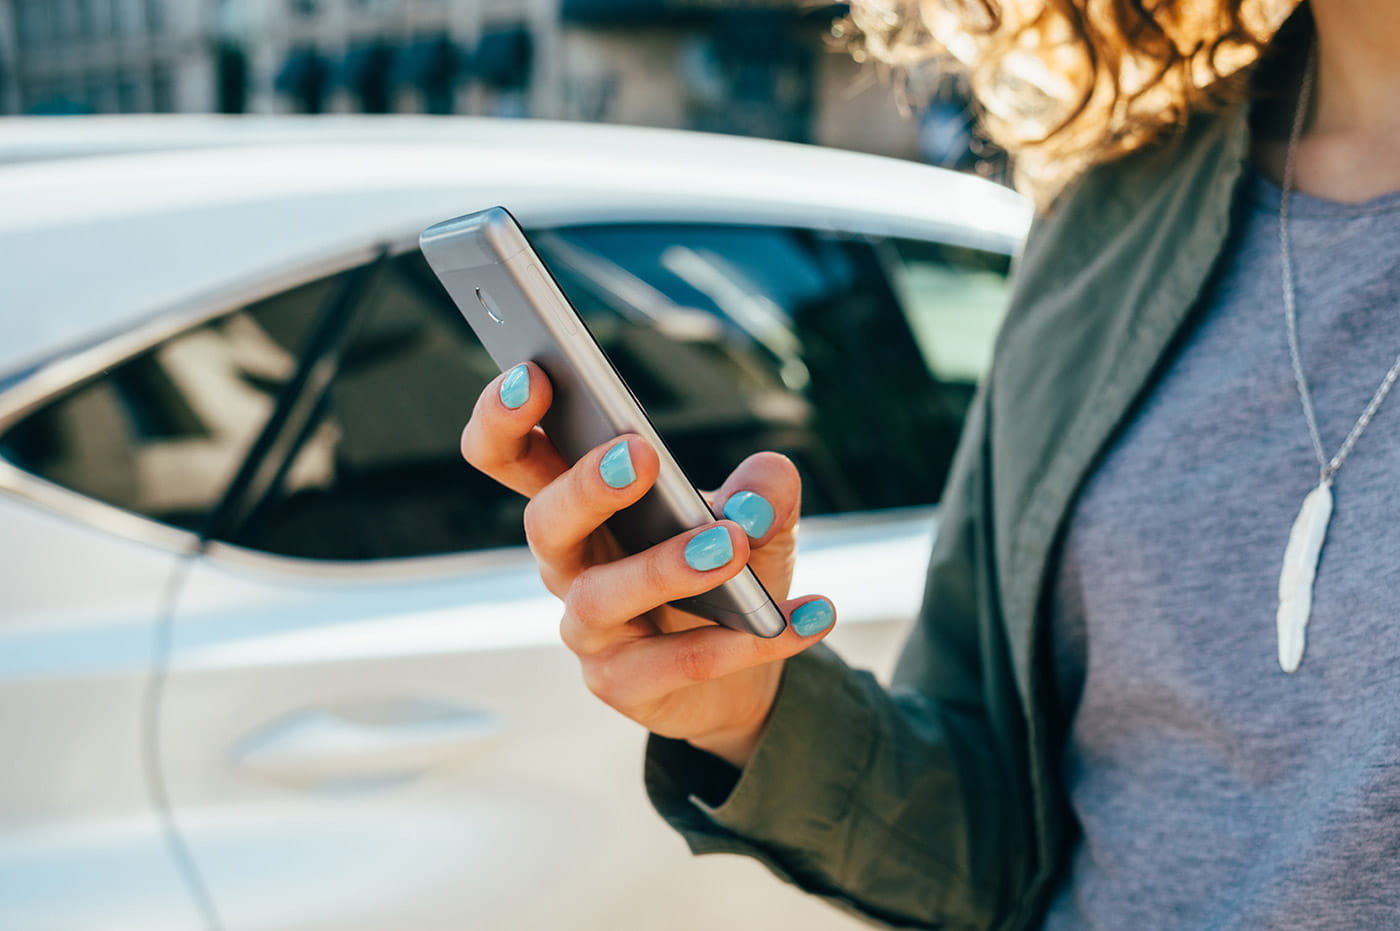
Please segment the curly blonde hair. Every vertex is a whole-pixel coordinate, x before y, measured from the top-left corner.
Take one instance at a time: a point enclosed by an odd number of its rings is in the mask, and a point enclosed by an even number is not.
[[[1184,123],[1190,112],[1223,106],[1246,92],[1242,78],[1299,0],[852,0],[849,15],[832,29],[859,58],[908,69],[930,65],[965,70],[987,134],[1015,156],[1017,184],[1044,205],[1082,171],[1137,149]]]

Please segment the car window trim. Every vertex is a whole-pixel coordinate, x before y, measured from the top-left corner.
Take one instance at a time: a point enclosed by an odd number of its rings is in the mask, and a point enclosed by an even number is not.
[[[362,560],[330,560],[293,556],[258,550],[221,540],[210,540],[204,545],[202,557],[224,564],[301,579],[343,582],[424,579],[481,572],[499,572],[515,568],[527,568],[535,564],[527,546],[519,545],[404,557],[391,557]]]

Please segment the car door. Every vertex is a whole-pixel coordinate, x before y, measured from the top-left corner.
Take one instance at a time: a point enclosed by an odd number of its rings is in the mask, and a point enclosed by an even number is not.
[[[191,529],[222,494],[230,469],[271,406],[265,395],[250,389],[222,399],[226,417],[200,422],[172,373],[208,379],[227,361],[250,321],[235,311],[213,326],[196,328],[126,360],[103,344],[12,380],[0,399],[0,552],[4,563],[0,615],[0,739],[5,761],[0,774],[0,927],[41,931],[89,928],[188,927],[199,922],[151,799],[154,786],[149,723],[156,693],[150,672],[160,620],[170,616],[174,595],[172,579],[199,541]],[[263,374],[275,385],[280,361],[296,351],[294,332],[285,343],[260,347],[273,366]],[[271,304],[320,303],[325,284],[293,289]]]
[[[165,923],[195,921],[150,809],[140,739],[154,622],[166,601],[167,581],[178,557],[162,543],[134,540],[57,512],[15,488],[32,480],[0,463],[0,707],[0,921],[0,928],[45,931],[103,927],[104,916],[157,917]]]
[[[202,543],[177,553],[156,642],[168,645],[150,679],[160,685],[145,736],[168,793],[166,841],[185,900],[155,899],[122,915],[141,928],[187,927],[195,904],[226,927],[269,929],[597,928],[803,925],[849,929],[850,920],[773,882],[756,864],[729,858],[694,860],[646,806],[639,780],[642,734],[585,693],[572,660],[557,642],[558,605],[544,592],[519,536],[523,502],[471,471],[456,456],[456,435],[481,387],[495,371],[416,253],[407,252],[310,283],[182,332],[93,384],[124,385],[155,446],[139,457],[142,496],[120,500],[105,486],[75,489],[193,533]],[[858,664],[884,666],[916,602],[930,535],[928,513],[959,426],[961,388],[940,380],[900,295],[911,267],[894,244],[777,228],[651,223],[532,231],[548,262],[699,485],[713,486],[747,451],[783,449],[804,469],[807,512],[797,590],[832,594],[843,616],[834,642]],[[187,493],[201,471],[218,477],[215,501]],[[76,404],[77,390],[44,410]]]

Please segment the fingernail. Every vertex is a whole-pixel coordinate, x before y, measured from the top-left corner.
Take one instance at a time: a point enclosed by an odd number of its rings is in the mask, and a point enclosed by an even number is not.
[[[627,440],[618,443],[603,456],[600,463],[600,473],[606,484],[613,488],[622,488],[631,484],[637,477],[631,460]]]
[[[522,406],[529,398],[529,373],[526,365],[521,363],[511,369],[502,381],[499,389],[500,399],[505,406],[513,410]]]
[[[794,609],[790,617],[791,625],[800,636],[810,636],[829,628],[834,620],[834,610],[830,603],[823,599],[816,599],[805,603]]]
[[[737,523],[750,538],[758,539],[764,535],[772,525],[775,515],[771,504],[762,496],[754,492],[745,490],[737,492],[727,500],[723,508],[723,516]]]
[[[685,547],[685,560],[694,570],[705,571],[715,569],[728,563],[733,556],[732,542],[727,528],[723,526],[716,526],[706,530],[692,538]]]

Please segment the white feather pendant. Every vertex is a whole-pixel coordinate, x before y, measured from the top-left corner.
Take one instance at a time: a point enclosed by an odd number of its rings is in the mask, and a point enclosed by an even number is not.
[[[1305,631],[1310,617],[1315,576],[1333,508],[1333,498],[1330,483],[1321,483],[1306,496],[1290,533],[1279,581],[1277,623],[1279,664],[1285,672],[1292,673],[1300,666],[1305,647]]]

